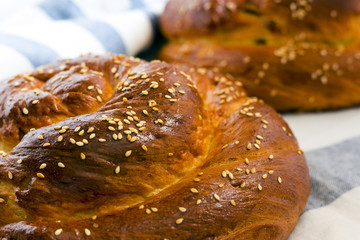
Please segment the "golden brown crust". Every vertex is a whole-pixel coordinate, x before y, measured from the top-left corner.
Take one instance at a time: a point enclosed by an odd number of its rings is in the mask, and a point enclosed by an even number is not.
[[[164,33],[170,39],[170,43],[160,52],[160,57],[167,61],[201,67],[218,67],[221,71],[232,74],[237,79],[242,82],[249,95],[257,96],[281,111],[298,110],[305,111],[312,110],[331,109],[356,105],[360,103],[359,58],[359,41],[357,37],[360,33],[358,27],[360,4],[356,1],[297,1],[292,0],[274,1],[234,1],[208,0],[186,1],[173,0],[169,2],[161,18],[161,25]]]
[[[178,69],[163,62],[148,63],[137,59],[113,55],[100,56],[88,56],[56,63],[30,74],[48,87],[52,78],[43,74],[51,69],[61,74],[60,66],[65,64],[64,72],[70,72],[69,77],[61,80],[48,90],[51,94],[66,96],[77,89],[85,95],[95,97],[87,92],[96,91],[104,100],[88,108],[88,102],[83,100],[83,95],[78,95],[77,107],[68,102],[61,102],[73,115],[52,125],[46,123],[25,135],[22,139],[14,138],[12,142],[20,141],[10,152],[0,157],[0,176],[2,184],[7,189],[1,189],[0,196],[4,201],[0,205],[0,210],[8,214],[0,216],[0,237],[10,239],[211,239],[286,239],[296,224],[299,215],[304,209],[309,191],[309,177],[305,160],[290,129],[277,113],[261,101],[247,97],[240,84],[215,70],[195,69],[182,66]],[[24,118],[35,118],[31,109]],[[49,115],[55,120],[58,113],[53,112]],[[38,105],[47,106],[48,102],[44,100]],[[88,76],[92,71],[96,76]],[[93,83],[94,89],[88,89]]]

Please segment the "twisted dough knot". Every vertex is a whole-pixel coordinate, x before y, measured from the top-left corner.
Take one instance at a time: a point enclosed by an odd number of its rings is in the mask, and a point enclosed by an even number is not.
[[[167,5],[160,21],[163,32],[171,40],[161,51],[160,57],[167,61],[185,64],[200,67],[219,67],[221,71],[231,74],[244,84],[246,91],[252,96],[257,96],[280,111],[331,109],[356,105],[360,103],[360,80],[359,76],[360,62],[359,39],[360,32],[358,27],[360,7],[359,1],[353,0],[344,1],[336,0],[198,0],[191,1],[172,0]]]
[[[273,236],[280,239],[288,236],[304,208],[309,191],[309,178],[305,160],[290,129],[277,113],[261,101],[247,97],[240,84],[216,70],[184,68],[179,69],[160,61],[146,62],[136,58],[108,54],[104,56],[90,55],[71,60],[63,60],[9,80],[1,88],[1,140],[7,152],[0,158],[1,198],[0,236],[4,238],[55,239],[93,238],[98,239],[200,239],[218,236],[232,236],[238,238],[250,238],[254,236]]]

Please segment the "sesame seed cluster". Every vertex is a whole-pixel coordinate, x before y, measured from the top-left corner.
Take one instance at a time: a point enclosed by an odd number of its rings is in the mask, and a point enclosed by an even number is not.
[[[208,236],[224,236],[230,233],[236,238],[242,229],[248,229],[249,235],[258,230],[258,223],[266,219],[268,226],[284,226],[279,234],[285,236],[289,234],[305,206],[309,190],[309,176],[304,156],[288,126],[274,110],[256,98],[248,98],[240,83],[217,69],[178,67],[156,60],[149,63],[136,58],[108,54],[103,56],[87,55],[74,59],[62,60],[9,80],[2,91],[7,93],[0,106],[16,113],[12,127],[25,132],[23,137],[17,136],[11,141],[3,141],[8,150],[1,151],[0,162],[0,177],[5,189],[0,191],[0,209],[7,213],[7,218],[0,218],[0,238],[26,237],[52,239],[125,239],[178,239],[182,236],[191,239],[202,239]],[[52,98],[21,98],[21,95],[37,97],[35,92],[45,92]],[[7,104],[9,97],[18,102],[23,99],[24,104]],[[48,114],[46,121],[31,125],[45,118],[45,109]],[[59,106],[63,107],[63,111],[51,111]],[[2,116],[3,122],[10,121],[6,116]],[[27,85],[27,90],[18,90]],[[26,231],[31,226],[32,231]]]

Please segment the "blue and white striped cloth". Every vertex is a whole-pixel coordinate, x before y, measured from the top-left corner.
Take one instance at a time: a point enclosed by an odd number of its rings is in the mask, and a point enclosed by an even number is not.
[[[85,53],[100,53],[110,52],[134,55],[151,44],[156,24],[156,17],[163,9],[166,0],[45,0],[41,1],[35,0],[0,0],[0,67],[0,78],[7,77],[23,71],[27,71],[39,66],[50,62],[58,58],[64,58],[75,57]],[[7,11],[14,12],[10,15]],[[23,3],[27,7],[22,7]]]
[[[135,55],[150,45],[157,27],[156,23],[157,17],[162,11],[167,0],[0,0],[0,79],[19,73],[50,62],[58,58],[76,57],[81,54],[90,52],[97,53],[111,52]],[[336,240],[340,239],[347,240],[360,239],[360,108],[348,109],[321,113],[289,114],[284,115],[298,139],[300,146],[304,149],[310,170],[312,189],[306,210],[300,218],[297,226],[289,239],[294,240]]]

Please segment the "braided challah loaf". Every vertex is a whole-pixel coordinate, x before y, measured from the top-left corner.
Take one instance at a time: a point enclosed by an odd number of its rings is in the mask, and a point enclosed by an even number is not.
[[[309,192],[309,178],[306,162],[289,127],[273,109],[255,98],[248,98],[239,83],[214,70],[182,68],[182,70],[160,61],[146,62],[136,58],[108,54],[104,56],[87,55],[73,60],[64,60],[39,68],[33,72],[19,75],[3,83],[0,88],[0,138],[4,150],[0,160],[0,238],[5,239],[234,239],[286,239],[296,224],[299,215],[304,209]]]
[[[170,43],[163,49],[160,55],[163,60],[201,67],[217,67],[224,72],[229,73],[242,82],[249,95],[257,96],[277,109],[283,111],[296,110],[305,111],[312,110],[329,109],[352,106],[360,103],[360,14],[360,2],[355,0],[200,0],[170,0],[161,18],[161,26],[166,36],[170,39]]]

